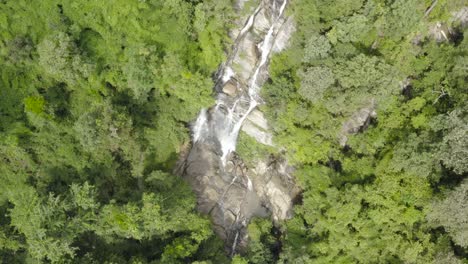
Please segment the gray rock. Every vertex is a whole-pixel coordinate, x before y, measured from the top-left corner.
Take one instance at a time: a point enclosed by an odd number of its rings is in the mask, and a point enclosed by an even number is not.
[[[269,130],[268,122],[264,115],[260,110],[256,109],[257,110],[253,110],[247,118],[247,120],[254,124],[260,128],[264,130]]]
[[[444,23],[438,22],[437,22],[430,26],[429,31],[429,35],[433,38],[438,42],[450,41],[449,40],[450,36],[453,34],[453,30],[449,26]]]
[[[245,121],[243,126],[242,129],[245,133],[254,139],[258,142],[264,145],[273,146],[274,146],[273,141],[273,137],[271,133],[267,131],[261,129],[253,123],[252,122],[247,120],[248,121]]]
[[[374,100],[371,104],[367,107],[361,109],[352,115],[350,119],[343,124],[342,131],[340,137],[340,145],[345,147],[348,139],[348,135],[357,133],[366,129],[369,125],[372,118],[376,118],[377,116]]]
[[[451,20],[456,23],[460,23],[462,27],[466,27],[468,24],[468,6],[465,6],[460,9],[460,10],[452,12],[452,16]]]
[[[292,216],[292,209],[294,200],[300,192],[300,189],[298,188],[292,175],[294,169],[288,165],[287,160],[280,157],[270,157],[263,161],[259,161],[253,171],[254,176],[254,185],[259,196],[261,198],[264,205],[271,214],[272,220],[276,223],[288,219]]]
[[[276,53],[281,51],[288,47],[290,43],[289,41],[292,36],[292,34],[296,31],[295,22],[294,24],[294,19],[291,15],[291,17],[288,17],[286,21],[282,26],[279,31],[274,44],[273,48],[273,52]]]
[[[269,29],[271,25],[271,10],[267,9],[268,8],[263,8],[257,15],[255,19],[255,22],[253,28],[253,33],[257,35],[257,36],[261,36],[265,34]]]
[[[235,96],[237,94],[238,90],[238,84],[236,80],[232,78],[226,83],[225,83],[222,89],[223,92],[231,96]]]
[[[190,183],[197,196],[197,207],[200,212],[210,215],[216,232],[226,243],[226,250],[230,252],[235,244],[236,251],[242,250],[247,244],[247,233],[246,228],[251,218],[255,216],[262,217],[270,216],[275,223],[290,218],[292,214],[293,201],[300,192],[292,176],[293,168],[287,165],[287,161],[281,158],[267,157],[262,161],[258,161],[256,167],[250,171],[236,153],[232,154],[226,166],[222,166],[216,146],[204,143],[195,143],[190,152],[180,165],[183,177]]]
[[[258,55],[256,43],[249,33],[238,45],[238,50],[239,50],[233,60],[233,68],[236,72],[237,76],[239,76],[241,82],[247,83],[258,60]]]
[[[273,136],[269,128],[267,121],[262,112],[258,110],[253,110],[247,118],[242,127],[242,131],[253,138],[258,142],[262,144],[270,146],[274,146],[273,141]]]

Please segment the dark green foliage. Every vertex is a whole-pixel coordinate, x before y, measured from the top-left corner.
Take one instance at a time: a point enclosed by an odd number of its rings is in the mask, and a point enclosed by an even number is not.
[[[264,219],[255,219],[249,224],[248,231],[250,240],[248,252],[246,253],[246,257],[249,261],[249,263],[275,263],[275,246],[276,248],[278,243],[273,235],[273,227],[271,221]]]

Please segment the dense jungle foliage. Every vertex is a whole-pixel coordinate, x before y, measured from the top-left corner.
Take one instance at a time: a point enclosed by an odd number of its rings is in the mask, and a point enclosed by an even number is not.
[[[209,220],[196,213],[194,196],[184,181],[170,174],[181,148],[189,141],[188,124],[201,108],[212,104],[212,74],[224,57],[224,50],[229,46],[227,33],[233,13],[231,1],[191,1],[175,0],[153,1],[82,1],[30,0],[2,1],[0,5],[0,256],[0,263],[145,263],[155,260],[165,263],[201,259],[216,259],[216,253],[224,257],[222,243],[213,235]]]
[[[336,1],[308,0],[292,1],[292,12],[297,24],[297,31],[289,49],[274,58],[270,67],[271,81],[262,91],[268,104],[264,109],[268,114],[279,146],[286,146],[289,159],[298,169],[295,175],[303,189],[302,204],[295,206],[295,217],[283,226],[282,251],[278,257],[284,263],[463,263],[468,263],[468,108],[468,34],[466,1],[385,0],[340,0]],[[251,254],[261,260],[253,263],[269,262],[268,256],[272,251],[267,234],[256,241],[258,247]],[[358,123],[366,112],[376,111],[366,124]],[[346,133],[346,129],[355,125],[354,133]]]
[[[231,45],[227,33],[236,17],[231,0],[39,0],[0,0],[0,263],[346,263],[468,263],[468,85],[468,28],[462,14],[464,0],[292,0],[287,12],[296,19],[297,30],[287,50],[274,56],[270,67],[271,79],[262,91],[266,104],[260,108],[267,114],[278,146],[285,146],[285,155],[297,169],[295,175],[303,190],[302,199],[296,206],[294,218],[276,227],[268,220],[256,219],[249,225],[250,245],[247,252],[230,260],[224,253],[223,244],[212,231],[210,220],[195,211],[195,198],[186,182],[171,174],[178,155],[189,143],[188,124],[201,108],[212,104],[213,75]],[[251,159],[270,151],[242,135],[240,146],[250,146],[241,153]],[[363,110],[375,113],[351,134],[344,127],[355,126]]]

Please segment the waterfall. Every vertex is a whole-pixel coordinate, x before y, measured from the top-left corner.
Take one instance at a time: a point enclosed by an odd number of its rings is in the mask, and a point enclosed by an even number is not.
[[[204,131],[205,125],[207,121],[207,114],[206,109],[202,109],[199,114],[194,126],[193,127],[193,141],[196,142],[199,140]]]
[[[233,101],[224,95],[218,94],[216,106],[211,111],[213,116],[225,116],[224,120],[212,119],[207,118],[207,110],[203,109],[200,113],[192,129],[193,142],[196,142],[204,138],[213,137],[219,142],[222,153],[221,160],[225,166],[229,154],[235,151],[238,136],[243,123],[248,116],[259,104],[259,89],[261,85],[257,84],[259,75],[265,67],[267,63],[274,44],[274,33],[278,30],[279,22],[284,12],[288,0],[284,0],[281,5],[280,10],[276,10],[276,1],[273,2],[273,10],[278,12],[272,23],[263,40],[259,45],[260,57],[250,78],[247,88],[249,94],[240,96]],[[240,31],[236,39],[237,43],[242,40],[254,25],[256,16],[261,11],[262,3],[261,3],[250,16],[244,26]],[[223,65],[221,70],[222,74],[220,78],[223,85],[236,75],[231,66],[232,58]],[[248,108],[243,105],[242,102],[248,102]],[[216,122],[219,121],[219,123],[208,124],[208,122]],[[238,52],[235,48],[234,52]],[[228,113],[220,113],[224,111]]]
[[[288,0],[260,0],[259,4],[251,14],[244,17],[245,22],[239,30],[227,59],[218,69],[215,89],[216,93],[216,104],[207,109],[202,109],[191,127],[193,144],[184,161],[181,168],[182,174],[186,176],[195,192],[199,202],[197,206],[201,212],[211,215],[218,235],[229,244],[226,248],[231,254],[235,254],[239,246],[243,246],[247,241],[246,231],[247,225],[251,218],[255,216],[266,216],[268,211],[272,213],[275,219],[286,219],[288,211],[292,203],[292,193],[280,193],[280,197],[276,196],[283,187],[282,179],[278,178],[273,184],[270,177],[250,177],[256,175],[260,176],[267,172],[257,172],[246,167],[241,158],[230,154],[235,152],[239,134],[244,122],[261,102],[260,89],[268,75],[267,67],[271,53],[282,49],[289,38],[292,31],[290,20],[282,19]],[[265,207],[264,201],[268,201],[269,207]],[[266,186],[270,192],[264,192]]]

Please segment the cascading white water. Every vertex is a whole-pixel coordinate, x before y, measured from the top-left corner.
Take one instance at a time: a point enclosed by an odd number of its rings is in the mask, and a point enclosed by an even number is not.
[[[253,24],[255,17],[259,11],[261,7],[261,5],[259,5],[254,12],[249,18],[247,23],[246,24],[242,29],[239,34],[239,36],[241,36],[246,35],[244,34],[248,32],[253,25]]]
[[[202,109],[200,112],[200,113],[197,118],[197,119],[193,128],[193,140],[194,142],[198,141],[203,133],[204,124],[207,122],[207,114],[206,109]]]
[[[282,187],[283,174],[277,176],[273,170],[271,176],[277,178],[276,182],[266,175],[267,171],[248,170],[241,157],[231,153],[235,151],[238,137],[243,124],[250,114],[262,101],[259,94],[262,85],[268,77],[268,63],[271,53],[279,51],[285,46],[293,30],[292,18],[283,19],[283,14],[288,0],[259,0],[259,6],[247,17],[234,42],[226,61],[218,69],[215,89],[217,93],[215,105],[200,112],[192,127],[192,147],[180,167],[180,171],[189,181],[197,195],[199,211],[210,215],[217,228],[215,230],[220,237],[227,242],[226,248],[232,255],[236,253],[239,246],[244,246],[248,240],[246,229],[251,218],[257,216],[267,216],[268,212],[272,213],[276,219],[286,219],[288,210],[284,204],[292,200],[293,195],[286,194],[274,197],[264,190],[275,190]],[[257,118],[249,118],[252,122],[251,126],[265,123]],[[265,207],[266,203],[272,207]]]
[[[235,152],[238,135],[243,123],[248,116],[256,107],[260,103],[258,102],[260,86],[257,84],[259,75],[262,71],[267,63],[274,44],[274,34],[278,27],[278,23],[284,12],[288,0],[284,0],[274,20],[259,47],[260,55],[260,59],[256,66],[248,84],[248,95],[239,96],[234,102],[222,94],[218,94],[217,103],[215,107],[210,110],[212,118],[207,118],[207,110],[203,109],[200,113],[193,127],[193,141],[196,142],[209,138],[216,138],[220,145],[222,153],[221,159],[224,165],[230,153]],[[260,4],[248,19],[246,24],[241,30],[236,40],[242,39],[251,29],[254,25],[255,19],[263,4]],[[229,60],[221,70],[222,74],[219,79],[224,84],[230,80],[235,74],[230,65],[233,60]],[[276,10],[276,0],[273,4],[273,9]],[[248,107],[245,109],[246,102],[248,102]],[[247,183],[251,185],[250,178]]]
[[[227,67],[224,69],[224,73],[222,79],[223,83],[225,83],[231,79],[234,75],[235,74],[233,70],[231,69],[233,68]]]

